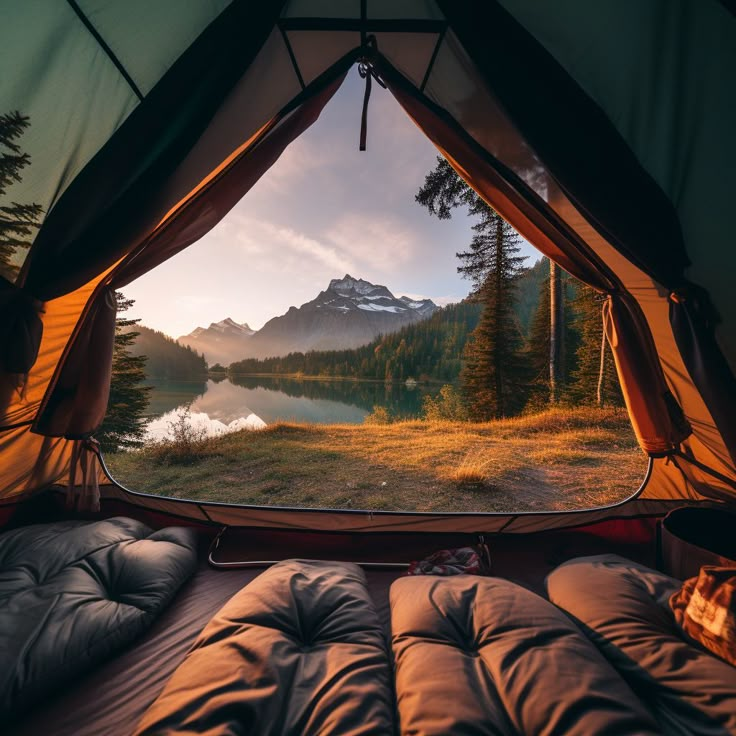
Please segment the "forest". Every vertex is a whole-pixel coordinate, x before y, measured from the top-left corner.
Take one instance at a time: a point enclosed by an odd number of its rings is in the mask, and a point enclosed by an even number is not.
[[[182,346],[177,341],[161,332],[154,330],[143,325],[137,324],[134,329],[136,336],[131,345],[130,351],[132,355],[146,357],[145,372],[147,379],[192,380],[201,379],[207,375],[207,364],[203,355],[197,353],[188,346]]]
[[[443,307],[428,319],[405,327],[397,332],[379,337],[368,345],[352,350],[299,352],[263,360],[247,359],[229,365],[228,374],[233,383],[248,375],[302,376],[396,382],[412,381],[463,386],[463,368],[469,347],[484,310],[482,299],[476,296],[459,303]],[[601,305],[594,292],[567,275],[563,275],[561,289],[562,308],[560,358],[556,401],[572,404],[621,405],[622,399],[609,346],[605,346],[602,383],[599,396],[602,336]],[[525,409],[541,409],[550,402],[550,293],[549,262],[545,257],[532,267],[519,271],[513,293],[514,310],[509,324],[519,348],[515,353],[516,400],[509,416]]]
[[[482,309],[477,302],[463,302],[440,309],[428,319],[405,327],[397,332],[382,336],[365,346],[350,350],[297,352],[285,356],[265,359],[247,359],[231,364],[228,371],[231,376],[264,373],[278,375],[299,375],[366,379],[386,381],[403,381],[410,378],[420,381],[454,382],[458,378],[461,365],[462,351],[468,336],[475,329]]]

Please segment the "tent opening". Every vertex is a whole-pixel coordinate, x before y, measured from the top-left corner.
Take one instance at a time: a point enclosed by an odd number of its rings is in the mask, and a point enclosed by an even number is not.
[[[317,122],[292,144],[231,212],[199,242],[121,289],[118,296],[118,342],[107,418],[95,436],[101,441],[108,470],[117,482],[133,491],[216,502],[294,507],[437,512],[504,512],[590,508],[624,501],[638,490],[647,467],[626,413],[612,355],[603,335],[602,301],[597,293],[551,263],[473,193],[385,91],[374,84],[368,115],[367,153],[358,152],[366,77],[354,67]],[[131,390],[131,372],[138,371],[138,393]]]

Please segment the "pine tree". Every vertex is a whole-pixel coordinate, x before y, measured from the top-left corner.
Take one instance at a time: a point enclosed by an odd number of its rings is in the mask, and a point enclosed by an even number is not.
[[[454,208],[465,206],[476,221],[472,227],[474,234],[468,250],[456,254],[462,263],[457,270],[472,281],[475,298],[483,304],[483,314],[465,346],[461,383],[471,418],[479,421],[516,414],[525,405],[528,374],[519,327],[514,314],[517,281],[522,271],[523,258],[518,256],[520,239],[517,233],[461,179],[444,159],[438,157],[437,164],[427,177],[415,200],[440,219],[449,219]]]
[[[15,142],[30,124],[29,118],[15,111],[0,115],[0,203],[0,243],[0,275],[13,283],[17,277],[22,260],[19,251],[30,248],[34,231],[38,229],[42,207],[38,204],[21,204],[12,200],[6,204],[5,200],[9,187],[22,181],[21,171],[30,164],[30,155],[21,151],[20,146]]]
[[[128,449],[142,446],[144,414],[148,405],[150,388],[144,384],[146,377],[145,370],[146,356],[133,356],[130,350],[139,333],[130,329],[141,320],[118,317],[116,321],[110,392],[106,417],[96,436],[104,452],[115,452],[122,448]],[[134,301],[126,298],[121,292],[115,292],[118,315],[133,307]]]
[[[549,336],[549,371],[550,403],[558,403],[564,384],[562,370],[562,366],[564,359],[564,306],[562,276],[562,271],[556,263],[549,260],[549,299],[550,303],[549,310],[550,323]]]
[[[523,407],[527,399],[528,368],[523,351],[523,343],[513,311],[516,282],[518,278],[521,258],[514,255],[519,250],[512,240],[505,239],[507,225],[498,215],[494,234],[486,233],[485,237],[493,240],[495,244],[492,261],[485,281],[478,293],[483,309],[478,325],[471,334],[463,354],[464,362],[460,377],[462,389],[471,419],[481,421],[517,414]]]
[[[604,339],[601,306],[594,289],[579,283],[574,305],[575,320],[580,339],[576,354],[578,364],[571,377],[571,396],[577,402],[586,404],[605,405],[623,405],[623,399],[610,346]]]

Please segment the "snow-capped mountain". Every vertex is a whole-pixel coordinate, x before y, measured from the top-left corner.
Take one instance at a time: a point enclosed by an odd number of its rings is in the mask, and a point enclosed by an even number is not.
[[[397,298],[384,285],[378,285],[346,275],[341,279],[332,279],[327,288],[314,299],[298,308],[292,306],[285,315],[270,320],[248,342],[249,355],[241,357],[263,357],[284,355],[294,351],[349,349],[366,344],[379,335],[396,331],[405,325],[427,318],[438,308],[430,299],[416,301],[406,297]]]
[[[205,328],[199,327],[188,335],[178,338],[178,342],[185,344],[204,354],[210,366],[217,362],[226,366],[235,361],[249,357],[262,358],[312,350],[351,349],[368,343],[379,335],[396,331],[405,325],[427,318],[439,308],[429,299],[415,300],[405,296],[397,298],[384,285],[375,285],[365,280],[346,275],[341,279],[332,279],[327,288],[319,293],[315,299],[297,308],[292,306],[285,314],[270,320],[256,333],[245,324],[238,324],[229,318]]]
[[[189,334],[178,338],[177,342],[183,345],[188,345],[199,353],[204,353],[207,362],[211,366],[217,363],[227,366],[231,362],[244,354],[245,344],[255,333],[246,323],[240,324],[229,317],[219,322],[211,323],[208,328],[198,327]]]

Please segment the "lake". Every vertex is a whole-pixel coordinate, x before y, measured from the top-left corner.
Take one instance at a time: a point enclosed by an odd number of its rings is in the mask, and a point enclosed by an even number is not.
[[[335,423],[361,423],[376,406],[384,407],[394,416],[405,418],[418,417],[421,413],[423,397],[428,393],[435,395],[441,386],[408,386],[404,384],[358,381],[303,380],[278,377],[242,376],[237,378],[194,382],[164,381],[149,380],[152,387],[146,430],[147,439],[162,439],[170,434],[171,426],[188,407],[191,425],[213,435],[245,428],[260,428],[278,421],[289,421],[324,424]]]

